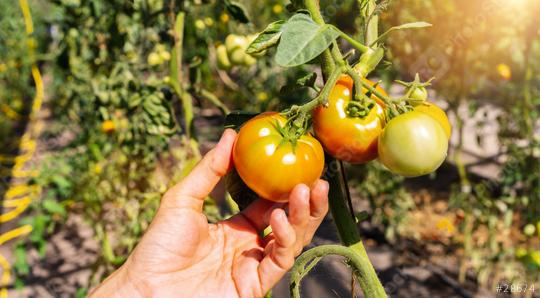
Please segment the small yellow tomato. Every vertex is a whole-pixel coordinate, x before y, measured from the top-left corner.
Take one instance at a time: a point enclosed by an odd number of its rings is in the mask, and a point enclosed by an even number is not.
[[[205,25],[209,27],[212,27],[214,24],[214,20],[212,18],[208,17],[207,16],[204,20]]]
[[[511,68],[506,64],[502,63],[497,66],[497,71],[500,76],[505,80],[510,80],[512,77],[512,73]]]
[[[159,54],[155,52],[151,52],[148,56],[147,59],[147,63],[152,66],[158,65],[162,63],[163,61]]]
[[[228,14],[224,13],[220,15],[220,21],[223,23],[228,23],[229,19],[230,19]]]
[[[283,6],[279,4],[275,4],[272,8],[273,13],[275,14],[279,14],[283,12]]]
[[[195,27],[199,30],[204,30],[206,27],[205,22],[203,20],[199,19],[195,21]]]
[[[102,123],[101,130],[105,133],[109,134],[113,133],[116,129],[116,126],[114,122],[110,120],[107,120]]]
[[[165,50],[164,51],[160,51],[159,54],[160,58],[164,61],[169,61],[171,58],[171,56],[169,52]]]

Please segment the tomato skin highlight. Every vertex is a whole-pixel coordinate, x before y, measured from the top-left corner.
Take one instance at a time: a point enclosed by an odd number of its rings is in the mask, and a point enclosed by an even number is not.
[[[426,102],[416,106],[413,110],[424,113],[434,118],[444,129],[447,136],[449,140],[452,132],[452,127],[448,118],[445,112],[441,108],[434,104],[430,102]]]
[[[447,155],[448,147],[448,140],[443,127],[433,117],[417,111],[411,111],[398,116],[389,121],[383,132],[379,138],[379,144],[378,148],[379,156],[379,161],[392,172],[407,177],[415,177],[428,174],[436,170],[444,161]]]
[[[276,124],[283,127],[287,120],[277,112],[268,112],[259,115],[244,124],[239,132],[233,148],[233,162],[239,175],[249,188],[255,192],[262,198],[277,202],[288,202],[289,194],[296,185],[301,183],[311,186],[317,181],[323,172],[324,164],[324,154],[322,146],[316,139],[309,135],[304,135],[297,140],[295,146],[284,138],[276,128]]]
[[[377,158],[378,154],[378,137],[382,132],[384,125],[384,105],[380,104],[378,98],[371,96],[378,102],[364,118],[353,117],[349,117],[346,112],[347,105],[352,100],[353,86],[352,78],[348,76],[343,76],[335,85],[330,94],[328,101],[328,107],[319,107],[314,110],[313,115],[313,126],[315,134],[327,152],[336,158],[351,163],[365,163]],[[376,88],[382,93],[386,94],[384,90],[379,87]],[[364,89],[363,92],[368,91]]]

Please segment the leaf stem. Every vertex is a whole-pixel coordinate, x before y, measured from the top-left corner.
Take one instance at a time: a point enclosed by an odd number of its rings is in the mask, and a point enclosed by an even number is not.
[[[371,49],[367,46],[361,43],[342,31],[338,28],[337,27],[332,25],[333,29],[334,29],[340,33],[340,37],[344,39],[351,44],[354,48],[358,49],[361,53],[364,53],[370,50]]]

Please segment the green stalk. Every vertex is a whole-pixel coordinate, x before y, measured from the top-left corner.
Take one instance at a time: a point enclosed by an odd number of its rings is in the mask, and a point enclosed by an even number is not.
[[[300,298],[300,281],[324,256],[331,255],[337,255],[345,257],[355,270],[355,274],[361,277],[359,280],[361,286],[365,297],[387,297],[383,290],[381,293],[376,286],[378,279],[370,280],[371,278],[367,264],[370,264],[369,260],[365,254],[363,255],[356,253],[356,251],[350,247],[346,247],[338,245],[324,245],[322,246],[316,247],[306,252],[299,257],[292,270],[291,277],[291,297],[296,298]]]
[[[175,20],[173,32],[175,40],[173,58],[171,62],[171,70],[170,68],[171,79],[170,83],[178,97],[180,98],[184,113],[185,126],[186,130],[186,134],[191,140],[193,137],[192,124],[194,116],[193,111],[193,100],[191,95],[185,91],[183,84],[182,59],[183,55],[183,39],[184,33],[185,13],[181,10],[177,15]]]
[[[342,72],[340,68],[336,68],[330,75],[323,88],[317,97],[303,105],[298,108],[297,112],[304,114],[307,114],[320,105],[325,105],[328,103],[328,99],[331,91],[337,82]]]
[[[340,37],[344,39],[351,44],[351,45],[362,53],[364,53],[370,50],[370,48],[351,37],[347,34],[343,32],[338,28],[334,26],[332,26],[334,29],[340,33]]]
[[[342,176],[341,165],[337,160],[327,154],[325,158],[331,172],[327,172],[328,180],[330,185],[329,194],[329,206],[342,243],[347,246],[352,246],[358,243],[363,247],[361,243],[361,239],[357,228],[356,221],[351,215],[347,203],[347,195],[346,182]]]
[[[383,100],[386,105],[390,105],[393,101],[391,98],[385,95],[380,92],[375,88],[363,80],[362,80],[360,76],[353,68],[349,67],[347,67],[347,74],[350,75],[357,86],[360,85],[371,93],[373,94],[382,100]]]
[[[325,21],[320,12],[320,8],[318,0],[304,0],[303,2],[304,8],[310,12],[312,17],[314,21],[320,25],[324,25]],[[321,60],[321,66],[325,80],[334,70],[335,68],[335,62],[332,58],[331,52],[327,49],[319,56]]]
[[[378,33],[378,21],[379,17],[374,13],[376,6],[376,0],[368,0],[368,3],[365,8],[365,16],[367,24],[366,25],[366,36],[365,41],[367,45],[373,46],[377,47],[376,42],[379,38]]]

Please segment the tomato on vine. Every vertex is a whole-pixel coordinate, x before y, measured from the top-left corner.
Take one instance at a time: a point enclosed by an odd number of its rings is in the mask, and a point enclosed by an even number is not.
[[[430,102],[425,102],[425,103],[415,106],[414,110],[420,112],[424,113],[434,118],[443,128],[449,140],[452,132],[452,127],[448,118],[445,112],[441,108],[434,104]]]
[[[400,115],[390,120],[387,124],[383,132],[380,136],[378,146],[379,159],[384,166],[394,173],[408,177],[415,177],[428,174],[436,170],[443,162],[447,156],[448,144],[447,134],[441,124],[432,117],[424,113],[417,111],[411,111]]]
[[[296,185],[302,183],[310,186],[321,176],[324,165],[324,153],[321,144],[314,138],[308,134],[304,134],[297,138],[288,136],[287,131],[287,118],[275,112],[268,112],[259,115],[245,123],[240,130],[233,148],[233,161],[238,174],[249,188],[265,199],[277,202],[287,202],[289,194]]]
[[[426,101],[428,97],[428,92],[426,88],[421,86],[416,88],[411,92],[410,99],[412,99],[414,103],[415,102],[421,103]]]
[[[333,156],[341,160],[352,163],[365,163],[377,158],[378,152],[377,148],[378,144],[377,140],[383,129],[384,125],[384,104],[380,99],[373,95],[370,97],[374,99],[369,110],[364,116],[353,115],[351,112],[351,102],[353,102],[353,81],[351,77],[343,75],[338,81],[330,93],[328,100],[328,107],[319,107],[314,110],[313,115],[313,126],[316,136],[321,142],[326,151]],[[386,96],[386,93],[381,87],[377,86],[377,90]],[[372,86],[376,84],[366,79],[362,79],[367,82]],[[365,93],[369,90],[363,89],[362,92]]]

